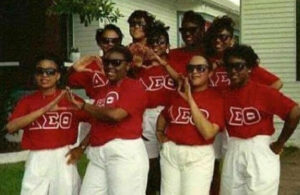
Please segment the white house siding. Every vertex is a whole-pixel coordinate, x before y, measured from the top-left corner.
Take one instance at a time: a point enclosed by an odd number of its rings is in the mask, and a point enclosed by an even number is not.
[[[178,12],[179,11],[195,10],[196,12],[205,13],[212,16],[219,16],[228,15],[233,18],[236,24],[238,30],[239,28],[239,22],[240,24],[239,17],[239,6],[236,5],[229,1],[223,0],[204,0],[200,1],[186,0],[177,0],[176,2]]]
[[[242,43],[251,45],[258,54],[261,60],[261,65],[265,68],[279,76],[283,82],[284,86],[281,91],[299,103],[300,101],[300,87],[299,82],[296,82],[296,9],[295,11],[296,4],[296,0],[241,0],[241,41]],[[300,147],[300,127],[298,127],[288,143]],[[278,136],[283,124],[280,119],[276,118],[275,120],[276,134],[274,137]]]
[[[176,37],[177,30],[176,9],[175,4],[175,0],[153,0],[149,1],[141,0],[114,0],[117,6],[120,10],[124,17],[119,20],[118,21],[117,25],[121,28],[123,33],[125,36],[123,43],[126,45],[132,42],[132,40],[129,34],[129,26],[127,22],[128,17],[129,17],[134,10],[145,10],[154,15],[158,19],[165,23],[168,26],[170,26],[169,34],[170,42],[171,46],[176,46],[177,42],[177,35]]]
[[[138,9],[145,10],[155,15],[157,19],[159,19],[167,24],[170,28],[169,33],[170,39],[170,43],[172,48],[177,47],[177,11],[181,11],[192,10],[199,12],[206,13],[213,16],[225,15],[226,13],[233,12],[228,15],[233,17],[236,21],[239,27],[238,13],[239,11],[238,7],[230,2],[227,3],[227,7],[217,2],[226,2],[223,0],[207,0],[203,1],[185,0],[151,0],[147,1],[143,0],[113,0],[119,10],[124,17],[120,18],[116,24],[116,25],[120,27],[124,35],[123,45],[127,45],[131,42],[131,38],[129,34],[129,26],[127,20],[130,15],[133,11]],[[95,30],[100,27],[104,27],[104,24],[97,21],[95,21],[87,27],[80,23],[79,17],[75,15],[73,18],[73,32],[74,42],[75,46],[79,48],[82,55],[84,55],[98,52],[98,48],[95,39]]]
[[[95,40],[95,33],[97,28],[99,28],[99,22],[97,21],[93,21],[89,26],[85,27],[84,24],[80,23],[80,20],[78,15],[73,15],[73,44],[74,46],[79,48],[81,55],[91,54],[99,52],[98,51],[98,47]]]
[[[133,1],[129,0],[115,0],[112,2],[116,3],[116,6],[120,11],[123,17],[119,19],[116,25],[120,27],[124,35],[123,44],[128,45],[132,41],[129,32],[129,26],[127,20],[130,15],[133,11],[138,9],[145,10],[153,14],[159,19],[167,24],[170,28],[169,33],[171,46],[176,47],[177,43],[177,15],[175,4],[175,0],[150,0],[152,1],[136,0]],[[73,16],[73,32],[74,42],[76,46],[80,49],[82,55],[98,52],[98,48],[95,39],[95,30],[100,27],[104,27],[104,24],[96,21],[87,27],[81,24],[78,16]]]

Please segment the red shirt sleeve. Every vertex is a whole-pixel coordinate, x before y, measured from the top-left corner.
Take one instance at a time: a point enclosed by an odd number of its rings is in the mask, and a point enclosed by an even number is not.
[[[264,102],[265,107],[267,112],[271,113],[269,114],[274,114],[279,116],[282,120],[285,120],[291,110],[297,103],[292,100],[277,90],[276,89],[268,88],[268,90],[264,90],[264,96],[262,97],[266,98]]]
[[[27,100],[27,96],[25,97],[24,97],[18,101],[17,105],[15,106],[14,110],[9,118],[9,122],[10,121],[25,115],[29,113],[30,113],[30,111],[28,105],[30,105],[28,101]]]
[[[68,80],[68,84],[73,87],[82,87],[86,89],[92,85],[92,79],[93,73],[91,72],[76,72],[74,69],[73,72],[69,75]]]
[[[258,83],[269,86],[271,85],[278,80],[280,79],[275,75],[263,68],[259,66],[255,66],[257,67],[253,68],[250,77],[251,75],[251,80]]]

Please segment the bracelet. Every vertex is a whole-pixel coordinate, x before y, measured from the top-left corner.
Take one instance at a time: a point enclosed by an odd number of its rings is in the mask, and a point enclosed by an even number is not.
[[[81,107],[80,110],[84,110],[84,108],[86,104],[86,102],[84,102]]]
[[[157,129],[156,132],[163,132],[164,134],[164,129]]]

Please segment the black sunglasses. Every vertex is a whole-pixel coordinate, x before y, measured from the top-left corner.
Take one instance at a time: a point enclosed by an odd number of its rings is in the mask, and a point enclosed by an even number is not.
[[[194,34],[198,29],[198,27],[190,27],[186,28],[182,27],[178,29],[180,30],[179,31],[183,34],[190,33],[190,34]]]
[[[55,75],[58,71],[57,69],[53,68],[43,68],[39,67],[35,69],[35,74],[38,75],[42,75],[46,74],[47,76],[51,76]]]
[[[196,70],[196,71],[200,73],[204,72],[208,69],[208,65],[204,64],[196,64],[198,65],[193,64],[189,64],[186,66],[187,72],[191,73],[194,72],[195,68]]]
[[[104,37],[100,39],[100,42],[103,44],[119,44],[120,43],[120,39],[118,38],[106,38]]]
[[[122,63],[123,62],[127,60],[123,59],[103,59],[103,64],[105,67],[109,67],[107,66],[112,65],[114,67],[119,67]]]
[[[233,69],[238,72],[242,71],[246,66],[246,63],[242,62],[237,62],[235,63],[229,63],[225,66],[227,71],[232,71]]]
[[[163,45],[166,44],[166,40],[160,39],[150,39],[149,42],[150,45],[155,45],[155,44],[159,45]]]
[[[129,26],[132,27],[137,27],[135,26],[140,27],[145,27],[146,25],[144,22],[140,21],[133,21],[129,23]]]
[[[215,37],[215,39],[218,39],[222,41],[223,42],[227,41],[228,39],[232,37],[231,35],[221,34],[217,34]]]

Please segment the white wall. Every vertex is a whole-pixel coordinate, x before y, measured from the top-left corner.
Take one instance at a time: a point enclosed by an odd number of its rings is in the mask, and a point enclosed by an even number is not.
[[[82,55],[90,54],[93,54],[98,52],[98,47],[95,40],[95,33],[97,28],[99,28],[99,22],[97,21],[93,21],[89,26],[85,27],[83,23],[82,25],[80,22],[79,16],[77,15],[73,15],[73,43],[74,47],[78,47],[82,57]]]
[[[138,9],[145,10],[151,13],[170,27],[169,34],[171,47],[177,47],[177,11],[182,11],[193,10],[197,12],[201,12],[206,13],[213,16],[225,15],[227,10],[234,10],[234,13],[237,13],[239,11],[238,7],[233,5],[230,1],[222,0],[223,4],[227,2],[228,7],[232,7],[230,9],[225,7],[217,2],[221,0],[207,0],[203,1],[185,0],[147,0],[149,1],[141,0],[113,0],[116,4],[116,6],[125,17],[120,18],[116,24],[116,25],[120,27],[122,31],[125,36],[123,42],[124,45],[128,45],[131,41],[131,38],[129,34],[129,26],[127,20],[130,15],[133,11]],[[80,23],[79,17],[75,15],[73,18],[73,34],[75,46],[79,48],[82,55],[84,55],[98,52],[98,48],[95,41],[95,32],[97,28],[105,26],[97,21],[95,21],[87,27]],[[228,14],[235,19],[238,27],[239,25],[239,18],[237,14],[232,14]],[[212,8],[212,3],[204,3],[207,2],[212,2],[217,5],[221,5],[221,7],[213,6]]]
[[[238,6],[229,1],[225,0],[204,0],[200,1],[182,0],[177,0],[176,6],[178,11],[182,11],[193,10],[196,12],[205,13],[214,16],[220,16],[227,15],[233,18],[233,19],[236,24],[237,29],[239,29],[240,24],[239,11],[240,11]]]
[[[129,26],[127,20],[130,15],[133,11],[138,9],[145,10],[151,13],[157,17],[157,18],[166,23],[166,25],[170,26],[169,34],[171,46],[177,46],[177,15],[174,0],[153,0],[149,1],[139,0],[114,0],[116,6],[124,17],[120,18],[116,24],[122,31],[124,35],[123,44],[128,45],[132,41],[129,32]],[[77,47],[79,47],[82,54],[83,55],[91,53],[96,53],[98,49],[95,40],[95,30],[100,27],[104,27],[104,24],[94,21],[90,26],[86,27],[82,24],[80,24],[78,16],[73,16],[73,24],[74,42]]]
[[[296,0],[241,0],[241,42],[247,44],[251,45],[260,57],[262,66],[274,73],[282,79],[284,86],[281,90],[283,92],[299,103],[300,101],[300,87],[299,82],[296,82],[296,13],[295,9],[296,5]],[[293,145],[300,146],[300,127],[298,127],[288,143]],[[278,118],[275,119],[276,125],[276,136],[280,131],[283,124]]]

